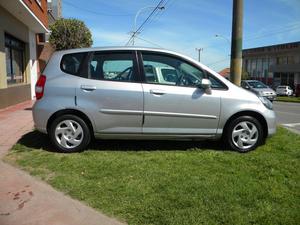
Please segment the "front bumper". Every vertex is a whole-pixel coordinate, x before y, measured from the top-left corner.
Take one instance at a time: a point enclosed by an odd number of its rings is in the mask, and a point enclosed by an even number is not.
[[[265,95],[267,96],[262,96],[270,100],[271,101],[276,100],[276,95]]]
[[[276,115],[274,111],[272,110],[268,110],[268,111],[264,113],[265,118],[267,123],[268,129],[268,136],[271,136],[276,133],[276,125],[277,127]]]

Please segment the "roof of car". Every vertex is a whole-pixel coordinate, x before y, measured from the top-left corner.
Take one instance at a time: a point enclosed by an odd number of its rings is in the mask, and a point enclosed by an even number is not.
[[[157,51],[170,51],[162,48],[140,47],[142,46],[108,46],[106,47],[97,47],[83,48],[79,48],[64,50],[56,51],[59,53],[65,54],[66,53],[80,52],[91,51],[96,51],[113,50],[145,50],[152,51],[150,50]]]
[[[243,80],[242,81],[248,82],[251,81],[249,82],[256,81],[260,81],[258,80]]]

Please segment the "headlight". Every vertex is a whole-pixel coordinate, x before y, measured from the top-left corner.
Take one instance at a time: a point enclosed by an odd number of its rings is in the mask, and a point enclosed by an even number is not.
[[[264,97],[258,97],[262,103],[263,103],[265,107],[271,110],[273,109],[273,106],[271,101]]]
[[[260,96],[264,96],[264,92],[262,91],[258,91],[258,95]]]

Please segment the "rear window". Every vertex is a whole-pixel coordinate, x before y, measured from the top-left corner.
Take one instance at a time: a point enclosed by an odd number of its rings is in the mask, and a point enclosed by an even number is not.
[[[80,69],[84,60],[86,53],[74,53],[70,54],[67,54],[62,57],[61,64],[61,70],[67,73],[74,75],[78,75],[80,71]]]

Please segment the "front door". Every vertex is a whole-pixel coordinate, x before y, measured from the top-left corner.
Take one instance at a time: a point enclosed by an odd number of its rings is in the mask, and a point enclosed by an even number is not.
[[[178,57],[162,54],[142,52],[142,57],[144,69],[144,74],[145,80],[143,84],[144,96],[144,115],[143,134],[167,134],[172,135],[176,134],[207,135],[212,135],[216,133],[220,114],[220,91],[213,90],[209,93],[206,93],[205,90],[198,87],[205,75],[204,71],[200,68]]]

